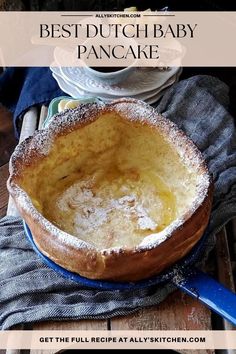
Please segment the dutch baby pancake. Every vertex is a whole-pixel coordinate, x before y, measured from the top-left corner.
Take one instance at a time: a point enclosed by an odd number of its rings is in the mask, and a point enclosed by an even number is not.
[[[118,281],[136,281],[157,274],[187,254],[201,237],[207,225],[210,213],[212,196],[212,184],[207,167],[201,154],[194,144],[172,122],[161,116],[151,107],[143,102],[132,99],[120,99],[108,104],[89,103],[57,114],[47,128],[38,132],[18,145],[11,158],[8,188],[22,216],[30,228],[35,242],[40,251],[61,266],[88,278]]]

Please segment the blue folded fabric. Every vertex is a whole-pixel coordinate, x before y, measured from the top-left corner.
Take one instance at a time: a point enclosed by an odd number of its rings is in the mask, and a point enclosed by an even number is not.
[[[48,67],[34,67],[32,68],[7,68],[0,76],[0,103],[1,103],[14,113],[14,125],[16,136],[19,137],[19,118],[29,107],[42,104],[43,103],[49,103],[54,98],[65,94],[59,87],[50,70]]]

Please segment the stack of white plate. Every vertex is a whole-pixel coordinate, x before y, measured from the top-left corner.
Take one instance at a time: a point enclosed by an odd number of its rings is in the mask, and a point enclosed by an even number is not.
[[[164,93],[167,87],[177,82],[182,71],[180,67],[173,67],[163,71],[158,68],[136,68],[125,81],[115,85],[111,85],[104,82],[95,77],[91,77],[83,67],[65,67],[51,66],[52,75],[56,80],[60,88],[66,93],[75,98],[92,96],[96,96],[104,101],[108,102],[121,97],[130,97],[143,100],[150,104],[155,103]]]

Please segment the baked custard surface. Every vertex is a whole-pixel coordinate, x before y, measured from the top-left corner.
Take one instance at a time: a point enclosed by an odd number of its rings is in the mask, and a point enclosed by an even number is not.
[[[126,246],[131,247],[137,246],[143,239],[147,235],[161,231],[175,219],[175,198],[173,194],[166,184],[156,175],[150,171],[143,171],[136,168],[127,169],[123,171],[114,166],[109,166],[108,170],[102,168],[90,176],[85,173],[76,172],[74,178],[76,180],[71,183],[67,184],[67,179],[71,181],[71,176],[65,177],[57,183],[54,194],[43,204],[43,213],[46,218],[50,220],[61,229],[84,240],[101,249]]]

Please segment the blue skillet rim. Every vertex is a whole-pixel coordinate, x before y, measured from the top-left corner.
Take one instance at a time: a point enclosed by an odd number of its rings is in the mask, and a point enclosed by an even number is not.
[[[193,265],[199,259],[203,249],[208,235],[205,233],[188,255],[162,273],[150,278],[135,282],[116,282],[99,280],[89,279],[78,274],[70,271],[62,267],[43,254],[38,248],[33,239],[31,231],[29,227],[23,219],[24,230],[28,240],[31,244],[34,250],[40,257],[46,265],[65,278],[87,287],[106,290],[135,290],[167,282],[172,280],[179,270],[183,275],[185,271],[189,271],[191,265]]]

